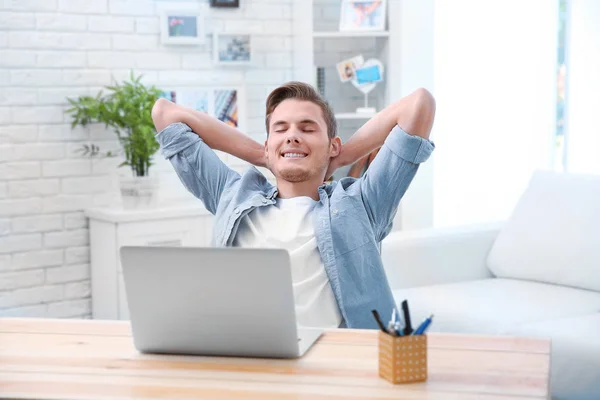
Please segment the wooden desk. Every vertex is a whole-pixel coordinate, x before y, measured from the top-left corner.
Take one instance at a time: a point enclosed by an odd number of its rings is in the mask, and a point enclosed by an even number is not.
[[[128,321],[26,319],[0,318],[0,397],[19,398],[103,399],[108,398],[182,398],[323,399],[343,398],[362,399],[482,399],[491,400],[542,399],[548,397],[549,383],[550,343],[544,340],[503,337],[429,334],[429,380],[424,383],[393,385],[377,376],[377,331],[335,330],[326,332],[303,358],[295,360],[277,360],[155,355],[140,355],[133,346]]]

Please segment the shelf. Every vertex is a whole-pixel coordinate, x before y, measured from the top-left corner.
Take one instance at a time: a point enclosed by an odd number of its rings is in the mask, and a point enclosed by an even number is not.
[[[335,118],[339,120],[348,119],[369,119],[375,115],[375,113],[337,113],[336,115],[335,113]]]
[[[361,37],[389,37],[389,31],[322,31],[320,32],[313,32],[313,38],[338,38]]]

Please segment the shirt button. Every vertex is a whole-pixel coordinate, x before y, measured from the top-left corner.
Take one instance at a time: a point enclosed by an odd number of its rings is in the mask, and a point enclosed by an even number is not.
[[[337,215],[338,211],[337,209],[333,209],[332,212],[334,215]]]
[[[267,204],[267,199],[263,198],[262,197],[262,202],[263,204]]]
[[[235,214],[239,214],[240,212],[239,208],[235,208],[234,211]]]

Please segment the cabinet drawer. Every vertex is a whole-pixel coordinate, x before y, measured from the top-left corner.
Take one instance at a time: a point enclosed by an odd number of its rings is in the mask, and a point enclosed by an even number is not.
[[[207,218],[191,218],[186,219],[178,219],[120,224],[117,229],[117,237],[118,249],[123,246],[142,246],[195,247],[208,246],[210,242],[209,235],[204,233],[212,231],[212,221]],[[123,270],[118,256],[119,260],[117,264],[118,271]]]
[[[198,223],[197,219],[173,219],[167,220],[136,222],[119,224],[118,229],[118,242],[120,246],[127,245],[166,245],[173,242],[178,241],[175,245],[183,245],[187,242],[191,242],[191,234],[194,230],[194,224]]]

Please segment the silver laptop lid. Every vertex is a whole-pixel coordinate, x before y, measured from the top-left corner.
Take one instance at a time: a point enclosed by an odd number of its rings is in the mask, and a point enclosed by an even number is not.
[[[298,340],[289,253],[281,249],[150,247],[125,246],[120,251],[127,298],[135,347],[144,352],[269,357],[295,357],[298,353]]]

